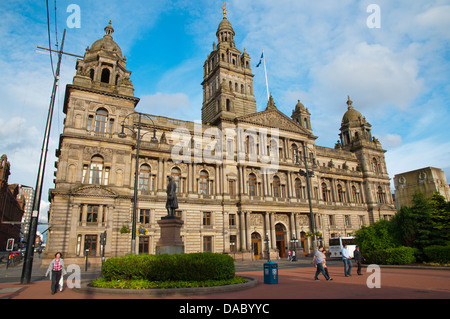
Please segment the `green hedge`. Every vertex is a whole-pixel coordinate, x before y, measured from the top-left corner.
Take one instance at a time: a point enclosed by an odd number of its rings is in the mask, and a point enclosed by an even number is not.
[[[427,261],[431,262],[435,262],[439,263],[444,264],[450,263],[450,245],[444,246],[435,245],[424,248],[424,254]]]
[[[193,254],[159,255],[129,255],[122,257],[116,257],[110,258],[104,262],[102,269],[102,274],[106,281],[119,280],[138,280],[161,281],[192,281],[221,280],[232,279],[235,275],[235,268],[233,258],[225,254],[203,253],[191,253]]]
[[[416,249],[409,247],[398,247],[394,248],[390,248],[378,250],[369,253],[365,256],[370,263],[385,265],[400,265],[409,264],[415,262],[415,256],[414,256]]]

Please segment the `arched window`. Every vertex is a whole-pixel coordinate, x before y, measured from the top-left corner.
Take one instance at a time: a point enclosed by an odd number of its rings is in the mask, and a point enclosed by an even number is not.
[[[372,160],[372,171],[376,173],[380,172],[379,171],[379,168],[377,159],[374,157]]]
[[[338,201],[340,202],[344,202],[344,192],[342,187],[339,183],[337,186],[338,197]]]
[[[274,176],[273,179],[273,196],[276,197],[280,197],[280,180],[278,176]]]
[[[180,186],[180,182],[181,172],[179,168],[175,167],[171,169],[171,174],[176,185],[176,192],[179,193],[181,192]]]
[[[324,183],[323,182],[321,186],[322,190],[322,197],[323,201],[328,201],[328,195],[327,197],[328,192],[327,185]]]
[[[295,194],[297,198],[302,198],[301,189],[302,186],[301,181],[299,178],[296,178],[295,181]]]
[[[95,118],[95,128],[94,130],[95,132],[104,133],[106,132],[107,124],[108,113],[106,109],[101,108],[97,110]]]
[[[103,70],[102,68],[101,78],[101,82],[105,83],[109,83],[110,79],[110,72],[108,68],[104,68]]]
[[[100,155],[96,155],[92,157],[89,169],[89,184],[94,184],[98,185],[102,184],[103,172],[103,159]]]
[[[249,196],[256,196],[256,187],[257,183],[256,182],[256,178],[255,174],[251,173],[249,176]]]
[[[149,165],[145,164],[142,164],[139,171],[139,190],[143,190],[147,191],[149,190],[150,172],[151,170]]]
[[[208,195],[208,189],[209,179],[209,175],[207,171],[203,170],[200,173],[199,183],[198,187],[199,193],[200,194]]]
[[[231,104],[230,99],[226,99],[226,111],[230,112],[231,110]]]
[[[244,147],[245,149],[245,153],[249,154],[251,153],[253,154],[255,150],[254,139],[252,135],[247,135],[245,139],[245,143]]]
[[[296,157],[300,154],[298,152],[298,148],[296,144],[292,144],[291,146],[292,158],[294,162],[302,160],[299,158]]]
[[[377,195],[378,203],[385,203],[386,201],[385,195],[383,191],[381,186],[379,186],[377,190]]]
[[[357,190],[355,186],[352,186],[352,190],[353,198],[355,203],[359,203],[359,192],[358,194]]]

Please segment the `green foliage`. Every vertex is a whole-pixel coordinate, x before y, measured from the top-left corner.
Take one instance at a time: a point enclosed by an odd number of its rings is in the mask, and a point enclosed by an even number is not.
[[[103,288],[110,288],[133,289],[144,289],[157,288],[161,289],[178,288],[190,288],[209,287],[229,285],[240,284],[247,282],[244,278],[236,276],[230,279],[218,280],[192,281],[150,281],[142,279],[136,280],[122,280],[108,281],[104,278],[100,278],[95,280],[91,283],[91,286]]]
[[[392,237],[391,230],[391,224],[385,220],[381,220],[369,226],[368,227],[364,226],[359,230],[355,232],[356,242],[360,247],[361,251],[367,252],[395,247],[397,246],[396,239]]]
[[[406,247],[402,246],[402,247],[383,249],[378,250],[367,253],[365,256],[369,263],[381,264],[388,265],[401,265],[413,263],[415,260],[415,249],[410,247]]]
[[[382,220],[367,227],[363,226],[360,230],[356,231],[356,240],[366,258],[374,263],[387,264],[402,264],[407,261],[415,258],[420,261],[424,259],[431,261],[442,260],[445,264],[448,260],[447,248],[436,249],[438,248],[429,249],[430,246],[440,245],[440,247],[446,246],[450,241],[450,203],[445,201],[444,197],[437,192],[428,200],[423,193],[416,193],[413,198],[413,204],[409,207],[402,207],[394,217],[389,221]],[[406,250],[402,248],[412,248],[412,250]],[[401,250],[392,250],[392,248],[397,248]],[[411,251],[415,252],[411,256]],[[435,253],[436,257],[432,257]]]
[[[222,254],[204,253],[192,253],[194,254],[160,255],[129,255],[122,257],[115,257],[107,259],[102,268],[102,274],[106,281],[140,280],[155,281],[194,281],[217,280],[222,280],[233,279],[235,272],[234,260],[229,256]]]
[[[433,246],[426,247],[424,250],[424,254],[427,261],[432,262],[436,262],[442,264],[446,264],[450,262],[450,245],[442,246],[437,245],[433,245]]]

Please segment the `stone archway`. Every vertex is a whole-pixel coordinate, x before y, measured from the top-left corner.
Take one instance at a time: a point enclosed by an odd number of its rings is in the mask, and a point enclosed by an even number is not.
[[[251,234],[251,239],[252,249],[254,256],[255,259],[258,260],[261,258],[261,248],[262,250],[261,243],[261,237],[259,233],[255,232]]]
[[[278,222],[275,226],[276,244],[276,248],[278,249],[280,258],[282,258],[286,257],[286,248],[288,243],[286,241],[287,236],[286,235],[286,228],[283,224],[279,223]]]

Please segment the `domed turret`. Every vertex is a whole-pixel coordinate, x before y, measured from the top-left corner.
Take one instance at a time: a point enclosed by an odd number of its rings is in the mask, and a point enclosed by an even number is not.
[[[99,90],[134,96],[134,91],[133,86],[130,80],[131,71],[126,70],[126,58],[122,56],[122,51],[118,44],[113,39],[112,35],[114,31],[110,20],[109,23],[104,29],[105,32],[103,38],[96,40],[91,47],[87,47],[85,52],[84,59],[78,59],[76,67],[77,71],[73,83],[77,85]]]
[[[114,30],[111,25],[111,21],[109,21],[109,25],[104,28],[105,32],[104,37],[94,42],[89,50],[90,53],[93,53],[102,50],[117,53],[118,57],[122,58],[122,52],[118,44],[113,40],[112,35],[114,32]]]
[[[348,108],[343,117],[340,130],[341,131],[340,135],[341,139],[337,145],[342,147],[351,149],[359,145],[360,147],[364,143],[372,143],[371,126],[366,120],[364,116],[358,111],[354,109],[350,97],[348,97],[347,104]]]
[[[216,34],[218,40],[218,44],[221,45],[225,44],[230,46],[233,47],[235,46],[234,39],[235,33],[230,22],[227,20],[226,15],[226,10],[225,3],[223,7],[222,6],[223,12],[223,19],[219,24]]]
[[[354,109],[352,105],[352,102],[348,96],[347,106],[348,104],[348,109],[344,115],[342,121],[342,125],[348,125],[352,127],[359,126],[361,125],[362,121],[365,121],[364,117],[362,116],[360,112]]]
[[[307,108],[298,100],[298,102],[295,107],[294,111],[292,113],[291,117],[296,123],[300,125],[304,128],[310,131],[312,131],[310,120],[310,115],[311,115]]]

